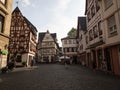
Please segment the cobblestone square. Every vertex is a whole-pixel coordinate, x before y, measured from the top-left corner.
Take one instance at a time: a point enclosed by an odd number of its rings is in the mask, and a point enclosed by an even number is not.
[[[0,90],[120,90],[120,78],[119,76],[115,76],[110,74],[99,71],[97,71],[83,67],[79,65],[68,65],[68,66],[66,69],[64,65],[56,64],[43,64],[33,68],[28,68],[30,69],[24,68],[20,69],[16,69],[12,72],[5,74],[0,74]]]

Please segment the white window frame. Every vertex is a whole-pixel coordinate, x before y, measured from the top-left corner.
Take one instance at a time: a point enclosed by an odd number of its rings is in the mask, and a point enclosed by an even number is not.
[[[117,31],[116,20],[115,19],[115,15],[113,15],[107,19],[108,26],[109,34],[111,34]]]

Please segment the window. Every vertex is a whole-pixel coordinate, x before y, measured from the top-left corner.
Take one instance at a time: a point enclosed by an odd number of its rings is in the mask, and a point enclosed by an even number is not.
[[[63,52],[65,52],[65,48],[63,48]]]
[[[95,15],[95,11],[94,4],[91,8],[91,16],[93,17]]]
[[[21,56],[17,56],[16,62],[21,62],[22,61],[21,57],[22,58]]]
[[[93,33],[91,29],[89,32],[89,41],[93,40]]]
[[[67,48],[67,52],[69,52],[69,48]]]
[[[88,23],[91,19],[90,10],[87,15],[88,21]]]
[[[3,33],[3,30],[4,18],[1,14],[0,16],[0,33]]]
[[[88,44],[88,36],[86,36],[86,44]]]
[[[81,44],[80,49],[81,50],[83,50],[83,44]]]
[[[74,48],[72,48],[72,52],[74,52]]]
[[[13,22],[11,22],[11,26],[14,26],[16,24]]]
[[[67,48],[64,48],[64,52],[66,53],[67,52]]]
[[[73,44],[76,44],[77,43],[75,39],[73,39]]]
[[[23,35],[24,37],[25,33],[24,30],[23,32],[22,30],[20,34],[22,36]]]
[[[99,35],[102,35],[102,30],[101,21],[98,22],[98,27]]]
[[[113,3],[112,0],[104,0],[105,5],[105,9],[109,8],[112,4]]]
[[[70,53],[72,50],[72,48],[69,48]]]
[[[98,37],[97,27],[95,25],[93,28],[94,38]]]
[[[72,43],[70,39],[69,42],[70,45]]]
[[[64,40],[64,44],[67,44],[67,40]]]
[[[1,3],[5,4],[6,2],[6,0],[0,0]]]
[[[49,36],[46,36],[46,39],[49,39]]]
[[[100,8],[100,6],[98,0],[95,0],[96,6],[96,13]]]
[[[78,51],[76,50],[78,49],[74,47],[74,52]]]
[[[109,34],[113,34],[113,33],[117,32],[116,21],[115,20],[115,16],[114,15],[112,16],[109,18],[108,17],[107,23],[108,21],[108,26]]]

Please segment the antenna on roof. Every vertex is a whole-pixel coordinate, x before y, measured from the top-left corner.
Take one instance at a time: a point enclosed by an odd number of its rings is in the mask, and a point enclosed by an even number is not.
[[[17,7],[19,3],[19,0],[17,0],[16,3]]]

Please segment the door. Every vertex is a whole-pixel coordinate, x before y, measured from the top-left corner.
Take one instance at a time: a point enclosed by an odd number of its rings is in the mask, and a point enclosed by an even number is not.
[[[95,69],[97,65],[96,64],[96,51],[94,50],[92,50],[92,56],[93,54],[92,58],[93,56],[92,60],[93,58],[92,65],[93,69]]]
[[[111,62],[110,50],[111,49],[107,48],[104,50],[105,54],[104,52],[105,56],[105,60],[107,64],[107,70],[110,71],[112,70],[111,63]]]

